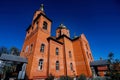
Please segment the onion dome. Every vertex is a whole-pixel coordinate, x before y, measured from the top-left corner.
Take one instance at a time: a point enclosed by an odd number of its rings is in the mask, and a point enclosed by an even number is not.
[[[64,24],[60,24],[58,28],[56,29],[67,29],[67,28]]]

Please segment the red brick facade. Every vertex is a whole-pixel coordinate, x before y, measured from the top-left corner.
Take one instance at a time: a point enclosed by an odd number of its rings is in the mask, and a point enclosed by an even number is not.
[[[68,75],[69,76],[75,76],[79,75],[83,73],[88,77],[92,76],[92,73],[90,67],[90,62],[94,60],[93,59],[89,44],[84,34],[80,34],[82,35],[73,39],[70,38],[69,30],[62,24],[57,28],[56,33],[56,37],[52,37],[51,34],[51,27],[52,21],[45,15],[44,11],[40,10],[39,10],[35,12],[32,23],[28,28],[26,32],[26,37],[23,46],[20,56],[25,57],[28,59],[28,62],[26,70],[26,75],[27,75],[29,79],[40,78],[44,78],[48,77],[49,74],[51,74],[56,77],[64,76]]]

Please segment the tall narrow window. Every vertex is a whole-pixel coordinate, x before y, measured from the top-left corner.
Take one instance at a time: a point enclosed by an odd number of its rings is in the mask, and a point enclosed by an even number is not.
[[[56,70],[59,70],[59,61],[56,61]]]
[[[87,51],[89,49],[87,44],[85,44]]]
[[[69,51],[69,56],[71,59],[72,56],[71,51]]]
[[[90,52],[90,57],[92,61],[92,56]]]
[[[48,26],[47,22],[44,21],[43,24],[43,29],[47,30],[47,24]]]
[[[27,33],[29,34],[29,29]]]
[[[33,25],[32,27],[32,31],[34,29]]]
[[[89,53],[87,51],[86,53],[89,59]]]
[[[25,52],[29,52],[28,51],[29,46],[26,46]]]
[[[40,52],[44,52],[45,44],[41,44]]]
[[[36,22],[36,28],[38,28],[38,22]]]
[[[56,48],[56,55],[59,55],[59,48]]]
[[[57,33],[58,37],[60,36],[60,32]]]
[[[42,70],[43,68],[43,59],[40,59],[39,62],[39,70]]]
[[[73,65],[74,64],[70,63],[70,68],[73,72]]]
[[[30,47],[30,54],[32,52],[33,44],[31,44]]]

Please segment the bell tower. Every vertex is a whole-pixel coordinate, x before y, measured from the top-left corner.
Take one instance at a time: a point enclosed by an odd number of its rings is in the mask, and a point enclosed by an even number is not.
[[[69,31],[65,25],[61,24],[60,24],[56,31],[56,37],[61,37],[59,36],[66,35],[68,37],[70,37]]]
[[[43,4],[42,3],[40,9],[35,12],[34,15],[32,22],[33,26],[35,23],[36,27],[42,28],[40,29],[43,30],[45,32],[49,33],[49,37],[50,36],[51,30],[51,23],[52,21],[45,15],[44,8]]]
[[[28,63],[26,69],[26,74],[30,80],[31,79],[32,79],[36,77],[37,76],[42,75],[39,77],[44,77],[44,78],[48,76],[47,71],[48,73],[48,43],[47,39],[51,34],[51,27],[52,21],[45,15],[44,8],[43,4],[42,3],[40,9],[35,12],[33,18],[31,25],[27,28],[26,32],[26,36],[22,49],[20,56],[25,57],[28,59]]]
[[[41,13],[45,15],[44,10],[44,5],[42,3],[39,9],[40,10],[35,11],[33,18],[33,22],[37,16]]]

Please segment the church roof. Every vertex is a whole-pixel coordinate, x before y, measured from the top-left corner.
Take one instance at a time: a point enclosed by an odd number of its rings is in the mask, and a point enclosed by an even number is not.
[[[42,16],[43,16],[49,20],[51,22],[53,21],[47,17],[47,16],[42,13],[41,13],[35,18],[34,23]],[[29,27],[25,30],[28,31],[30,29],[31,25],[29,25]]]
[[[92,62],[91,61],[90,66],[100,66],[109,65],[108,60],[97,60]]]
[[[52,40],[58,43],[63,44],[63,43],[57,40],[56,37],[50,36],[52,37],[48,37],[47,40]]]
[[[7,61],[22,62],[27,63],[27,59],[19,56],[11,55],[7,54],[3,54],[0,56],[0,60]]]
[[[63,34],[64,35],[62,35],[55,39],[57,39],[57,40],[62,38],[65,37],[70,40],[72,41],[72,39],[67,36]]]
[[[77,37],[72,39],[69,37],[63,34],[64,35],[62,35],[55,39],[57,40],[62,38],[65,37],[70,40],[73,41],[74,41],[80,38],[82,36],[77,36]]]
[[[52,20],[48,18],[45,14],[41,13],[36,17],[37,18],[33,21],[35,22],[40,18],[38,17],[44,16],[46,18],[51,22],[52,22]]]
[[[46,39],[48,40],[52,40],[57,42],[61,44],[65,44],[61,42],[58,40],[65,37],[71,41],[75,41],[79,39],[80,37],[81,39],[81,35],[79,36],[77,36],[73,38],[71,38],[63,34],[64,35],[58,36],[60,37],[51,36]]]

